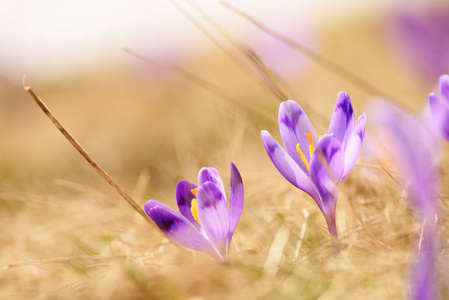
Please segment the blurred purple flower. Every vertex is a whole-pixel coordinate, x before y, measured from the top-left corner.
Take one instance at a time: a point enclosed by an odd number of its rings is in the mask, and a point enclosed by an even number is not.
[[[313,65],[310,60],[296,49],[284,41],[275,36],[259,30],[256,30],[244,36],[240,43],[246,45],[254,51],[257,56],[263,63],[276,77],[288,82],[292,82],[300,76],[305,74]],[[303,19],[300,23],[294,16],[288,18],[285,17],[279,20],[274,20],[270,21],[270,28],[295,42],[305,45],[311,49],[318,50],[320,47],[320,38],[317,32],[317,26],[312,22],[308,22]]]
[[[377,105],[375,112],[376,123],[383,128],[389,136],[384,139],[389,141],[387,147],[391,153],[392,157],[404,179],[403,184],[407,191],[411,202],[418,213],[423,216],[433,217],[438,210],[436,206],[435,189],[438,185],[438,175],[435,156],[438,154],[440,134],[436,125],[428,115],[423,114],[419,117],[408,114],[397,107],[387,103],[382,103]]]
[[[442,6],[437,9],[413,11],[411,10],[405,12],[402,10],[399,14],[395,16],[393,25],[394,41],[399,47],[399,52],[402,57],[407,57],[411,66],[415,67],[420,74],[424,75],[424,78],[434,78],[440,74],[446,73],[449,69],[449,6]]]
[[[261,131],[262,140],[268,155],[279,172],[292,184],[312,197],[318,205],[324,216],[332,238],[333,249],[335,253],[339,253],[339,248],[337,243],[338,237],[335,220],[335,211],[338,193],[338,184],[343,181],[352,169],[359,156],[364,136],[366,117],[364,112],[355,123],[353,109],[349,96],[344,92],[339,92],[337,101],[329,127],[329,133],[319,139],[306,114],[297,103],[291,100],[281,103],[279,110],[279,127],[285,151],[279,144],[266,130]]]
[[[429,101],[432,114],[435,120],[438,124],[443,135],[449,141],[449,75],[442,75],[439,79],[439,89],[441,94],[441,98],[438,98],[433,92],[429,96]]]
[[[178,182],[176,190],[176,195],[179,212],[178,212],[155,200],[149,200],[144,206],[144,210],[152,220],[166,236],[174,242],[186,248],[205,252],[223,262],[227,262],[230,243],[240,218],[243,209],[244,195],[242,177],[235,166],[231,161],[231,173],[229,203],[229,210],[223,184],[218,171],[214,168],[209,167],[201,169],[198,176],[198,186],[186,180]]]
[[[422,300],[439,299],[438,277],[436,272],[437,256],[436,238],[438,234],[436,220],[440,210],[437,194],[439,186],[439,180],[436,157],[438,153],[440,135],[438,126],[429,115],[424,113],[420,118],[413,116],[388,103],[378,104],[375,114],[377,124],[383,128],[389,136],[384,139],[391,142],[386,146],[391,151],[392,157],[403,177],[403,184],[407,192],[410,201],[421,221],[422,230],[417,259],[411,270],[410,276],[411,290],[410,299]]]
[[[409,298],[413,300],[437,300],[441,298],[439,288],[439,281],[437,269],[438,259],[438,249],[437,244],[438,228],[434,218],[430,219],[424,219],[421,230],[421,238],[418,249],[418,253],[416,261],[411,268],[410,276],[411,292]]]

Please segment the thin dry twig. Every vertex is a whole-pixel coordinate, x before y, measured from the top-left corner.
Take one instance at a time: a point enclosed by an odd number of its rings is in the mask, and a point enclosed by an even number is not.
[[[111,256],[95,255],[91,256],[87,255],[82,255],[84,256],[80,256],[64,257],[47,259],[39,260],[33,260],[24,262],[14,263],[6,265],[0,266],[0,269],[6,269],[20,267],[25,266],[40,265],[52,263],[63,263],[78,260],[104,260],[109,259],[126,258],[126,255]]]
[[[25,86],[24,88],[28,93],[35,101],[42,110],[52,122],[60,131],[75,148],[104,179],[119,193],[130,206],[146,220],[154,227],[155,227],[154,223],[151,221],[143,209],[107,174],[93,159],[87,152],[75,139],[59,122],[54,116],[43,102],[32,90],[30,86]]]
[[[280,80],[274,76],[264,64],[253,55],[252,51],[242,46],[236,41],[212,18],[199,6],[192,0],[186,1],[222,36],[233,46],[239,51],[256,67],[260,74],[259,81],[275,95],[280,101],[284,101],[290,98],[279,85]],[[219,43],[209,34],[208,34],[204,27],[199,24],[196,20],[177,4],[175,0],[170,1],[185,15],[210,39],[216,44]],[[221,50],[226,52],[223,47],[219,46]],[[242,63],[237,65],[243,67]]]
[[[199,85],[223,99],[233,103],[245,109],[253,111],[266,119],[270,121],[276,122],[276,118],[273,118],[273,116],[253,106],[247,105],[243,99],[238,99],[229,94],[226,90],[186,70],[167,62],[162,61],[140,53],[129,48],[122,49],[129,54],[150,63],[160,66],[178,74],[179,75]]]
[[[264,274],[271,275],[275,275],[280,265],[282,258],[284,249],[289,240],[290,232],[288,228],[284,226],[281,226],[276,233],[274,237],[264,264],[263,270]]]
[[[221,0],[220,4],[234,13],[242,17],[263,31],[272,36],[287,44],[312,60],[317,64],[331,72],[340,76],[349,82],[354,84],[371,95],[382,96],[397,102],[394,98],[384,91],[353,73],[342,66],[316,53],[292,40],[286,36],[270,28],[246,13],[234,7],[225,1]]]
[[[303,238],[304,240],[305,233],[307,226],[308,219],[309,215],[309,212],[305,209],[303,207],[302,211],[304,218],[304,220],[301,226],[301,230],[299,236],[298,242],[294,253],[294,261],[296,261],[298,257],[299,253],[302,244]]]
[[[243,56],[255,66],[257,73],[251,72],[250,75],[255,75],[258,83],[275,95],[278,100],[283,101],[292,98],[289,97],[285,87],[283,81],[273,74],[257,55],[254,51],[245,47],[240,44],[229,34],[212,18],[199,6],[192,0],[186,1],[222,36],[234,47],[243,54]],[[244,68],[245,64],[241,63],[236,55],[234,55],[217,41],[200,23],[176,2],[176,0],[170,0],[175,7],[185,16],[222,51],[227,55],[240,67],[246,72],[250,71]],[[311,107],[308,102],[302,102],[301,106],[314,114],[319,118],[321,122],[326,123],[327,119],[317,110]]]
[[[378,163],[382,170],[386,172],[385,173],[397,184],[400,185],[400,184],[397,179],[392,176],[394,175],[392,175],[390,170],[388,170],[379,160]]]

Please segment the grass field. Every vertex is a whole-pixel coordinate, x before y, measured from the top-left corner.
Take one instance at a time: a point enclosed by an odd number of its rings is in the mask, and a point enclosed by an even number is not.
[[[437,89],[438,77],[424,76],[398,54],[387,34],[389,15],[380,13],[322,24],[316,31],[321,45],[317,52],[355,74],[379,90],[375,93],[346,78],[340,71],[331,71],[304,57],[304,69],[296,75],[271,85],[249,59],[228,44],[233,59],[213,46],[190,58],[182,67],[199,78],[187,77],[182,73],[151,64],[124,52],[123,63],[93,66],[89,72],[45,82],[27,77],[26,82],[89,153],[141,207],[151,198],[176,208],[175,188],[178,181],[184,179],[194,182],[201,167],[208,166],[218,168],[227,189],[230,176],[229,161],[233,162],[242,174],[245,190],[245,203],[241,219],[233,238],[229,265],[221,265],[207,255],[177,246],[137,213],[98,175],[57,130],[23,89],[21,80],[0,82],[0,166],[0,299],[326,299],[404,299],[410,291],[409,274],[420,230],[393,162],[385,160],[383,169],[373,154],[378,151],[375,126],[370,121],[369,106],[384,93],[391,100],[418,112],[426,102],[428,93]],[[342,253],[340,258],[333,255],[329,234],[322,214],[311,198],[287,182],[273,166],[262,144],[259,133],[264,128],[280,141],[277,120],[281,94],[298,102],[307,113],[318,134],[326,133],[338,91],[346,91],[351,98],[356,117],[367,111],[367,129],[360,159],[341,187],[336,211],[337,225]],[[448,282],[448,187],[448,155],[446,142],[439,170],[443,187],[441,197],[444,208],[441,233],[440,272],[441,283]],[[449,297],[448,284],[442,286],[442,300]]]

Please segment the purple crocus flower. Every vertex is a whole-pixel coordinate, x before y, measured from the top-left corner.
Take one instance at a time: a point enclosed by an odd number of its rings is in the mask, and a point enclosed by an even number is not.
[[[230,243],[242,213],[244,194],[242,178],[235,165],[231,162],[231,173],[229,203],[229,209],[227,202],[224,187],[218,171],[214,168],[206,167],[201,169],[198,176],[198,186],[186,180],[178,182],[176,190],[176,195],[179,212],[178,212],[155,200],[149,200],[144,206],[144,210],[152,220],[166,236],[174,242],[184,247],[208,253],[222,262],[227,262]]]
[[[411,291],[409,298],[415,300],[422,300],[439,299],[439,287],[436,267],[438,258],[437,243],[438,228],[436,222],[440,209],[440,205],[437,195],[439,187],[439,178],[436,158],[439,150],[439,144],[440,135],[438,125],[434,120],[439,118],[429,118],[429,114],[424,112],[419,118],[411,115],[388,103],[379,104],[375,114],[377,123],[384,128],[388,138],[389,144],[385,145],[391,152],[392,156],[403,178],[402,183],[407,192],[410,201],[420,221],[422,230],[416,261],[411,267],[410,278]]]
[[[249,36],[245,35],[240,43],[245,44],[252,48],[263,63],[276,77],[288,82],[294,80],[299,76],[304,75],[313,64],[310,60],[300,53],[295,48],[274,36],[261,31],[251,32]],[[319,35],[314,31],[318,27],[313,24],[309,24],[305,27],[303,22],[300,27],[295,17],[287,17],[283,16],[278,20],[273,19],[270,23],[270,27],[295,41],[297,41],[313,49],[318,50],[320,45]]]
[[[386,31],[393,33],[394,44],[399,47],[398,52],[401,59],[407,59],[409,64],[425,79],[430,78],[432,79],[447,71],[449,67],[449,6],[445,5],[437,8],[424,9],[420,8],[416,10],[402,8],[401,11],[389,19],[393,20],[392,27]]]
[[[439,79],[439,89],[441,94],[441,98],[437,97],[435,93],[431,93],[429,96],[429,101],[432,113],[437,123],[441,130],[444,137],[449,141],[449,75],[442,75]]]
[[[306,114],[296,102],[289,100],[281,103],[279,110],[279,127],[285,151],[279,144],[266,130],[261,131],[262,140],[268,155],[277,169],[291,184],[310,195],[318,205],[324,216],[332,238],[333,249],[335,253],[339,253],[339,248],[336,242],[338,238],[335,220],[335,211],[338,192],[338,184],[344,180],[351,170],[356,162],[360,152],[365,130],[366,117],[364,112],[355,123],[353,109],[349,96],[344,92],[339,92],[337,101],[330,124],[328,133],[319,139]]]

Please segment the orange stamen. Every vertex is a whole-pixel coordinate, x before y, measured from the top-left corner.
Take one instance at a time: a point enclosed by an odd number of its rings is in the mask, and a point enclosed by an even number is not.
[[[313,145],[313,132],[308,132],[310,133],[305,133],[305,135],[308,140],[309,145]]]
[[[195,188],[190,191],[194,194],[195,198],[197,195],[198,188]]]
[[[309,151],[310,157],[311,157],[314,151],[313,140],[313,132],[308,132],[310,133],[305,133],[305,135],[308,141],[309,145]]]

